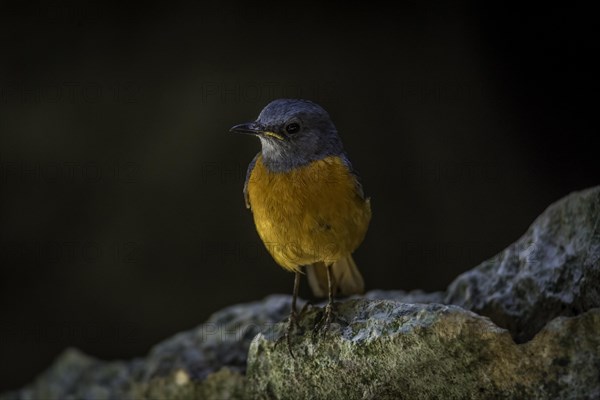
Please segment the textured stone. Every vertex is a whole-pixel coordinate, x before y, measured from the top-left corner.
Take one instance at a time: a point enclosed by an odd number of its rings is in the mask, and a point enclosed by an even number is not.
[[[266,399],[471,399],[518,398],[555,399],[593,398],[600,395],[600,378],[598,371],[600,360],[600,309],[595,309],[575,318],[557,318],[527,344],[515,344],[509,332],[493,324],[489,319],[452,305],[428,304],[409,304],[386,300],[368,300],[354,299],[338,306],[336,321],[325,336],[312,334],[312,327],[322,311],[313,309],[302,321],[303,334],[294,336],[292,348],[296,358],[291,357],[286,346],[276,344],[285,326],[281,324],[271,332],[259,334],[252,343],[249,354],[247,375],[249,398]]]
[[[558,316],[574,316],[600,305],[600,186],[580,192],[574,193],[553,204],[539,216],[519,240],[497,255],[458,277],[448,288],[445,303],[459,305],[464,308],[489,317],[499,326],[509,329],[516,341],[523,342],[530,339],[548,322]]]
[[[568,196],[549,207],[531,226],[522,238],[496,256],[457,278],[446,292],[432,293],[376,290],[338,304],[335,320],[326,334],[313,334],[313,327],[323,311],[319,306],[308,307],[292,340],[295,358],[291,357],[285,342],[277,343],[287,325],[280,322],[289,314],[290,296],[274,295],[261,301],[229,307],[216,313],[206,322],[195,329],[178,334],[154,347],[146,357],[129,361],[108,362],[97,360],[72,349],[63,353],[51,367],[26,388],[0,396],[3,400],[136,399],[285,399],[302,398],[337,399],[493,399],[497,398],[570,399],[600,398],[600,196],[600,186]]]
[[[429,293],[419,290],[415,290],[407,292],[402,290],[373,290],[366,293],[362,296],[356,296],[353,298],[363,298],[371,300],[392,300],[407,303],[443,303],[445,298],[445,292],[433,292]]]
[[[274,295],[260,301],[228,307],[212,315],[205,323],[192,330],[180,333],[155,346],[146,358],[120,362],[104,362],[85,355],[74,349],[68,350],[58,357],[54,364],[32,384],[21,390],[5,394],[2,399],[45,400],[89,399],[152,399],[239,398],[243,386],[248,346],[258,332],[267,330],[289,314],[290,296]]]

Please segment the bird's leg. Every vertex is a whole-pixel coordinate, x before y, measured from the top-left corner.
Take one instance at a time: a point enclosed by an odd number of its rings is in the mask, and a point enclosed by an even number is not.
[[[298,319],[297,307],[296,307],[300,281],[300,272],[296,271],[295,273],[293,293],[291,309],[289,325],[288,326],[288,331],[290,331],[292,324],[299,328]]]
[[[296,271],[295,274],[293,294],[290,315],[288,319],[288,323],[285,334],[277,340],[275,346],[277,346],[281,340],[285,338],[291,356],[295,359],[291,346],[291,336],[294,326],[299,329],[297,309],[296,306],[299,288],[300,280],[300,272]]]
[[[333,281],[331,271],[332,266],[329,263],[326,267],[328,283],[328,303],[325,310],[325,319],[323,328],[325,332],[328,330],[332,318],[333,310],[333,304],[334,306],[333,297]]]
[[[334,302],[333,300],[334,284],[331,271],[332,265],[326,265],[326,269],[328,282],[328,303],[325,308],[324,314],[316,325],[314,329],[315,333],[320,330],[324,333],[328,331],[333,315]]]

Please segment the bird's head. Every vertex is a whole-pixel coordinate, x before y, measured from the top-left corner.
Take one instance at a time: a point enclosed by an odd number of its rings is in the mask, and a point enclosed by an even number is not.
[[[292,169],[332,155],[340,155],[344,150],[336,129],[327,112],[320,106],[310,101],[295,99],[279,99],[271,102],[260,113],[256,121],[237,125],[231,128],[230,132],[255,135],[261,140],[263,162],[267,168],[276,172],[288,171]]]

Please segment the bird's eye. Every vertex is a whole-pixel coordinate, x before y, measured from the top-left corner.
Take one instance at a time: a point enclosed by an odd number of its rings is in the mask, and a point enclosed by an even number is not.
[[[297,123],[289,123],[285,128],[285,129],[288,134],[293,134],[299,131],[300,129],[300,125]]]

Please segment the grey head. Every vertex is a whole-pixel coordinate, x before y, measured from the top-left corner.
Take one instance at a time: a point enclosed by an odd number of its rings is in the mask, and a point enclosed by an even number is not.
[[[279,99],[271,102],[261,111],[256,121],[235,126],[231,128],[231,132],[249,134],[257,136],[261,140],[263,164],[269,169],[275,172],[284,172],[333,155],[343,155],[343,146],[336,129],[327,112],[320,106],[308,100],[292,99]]]

